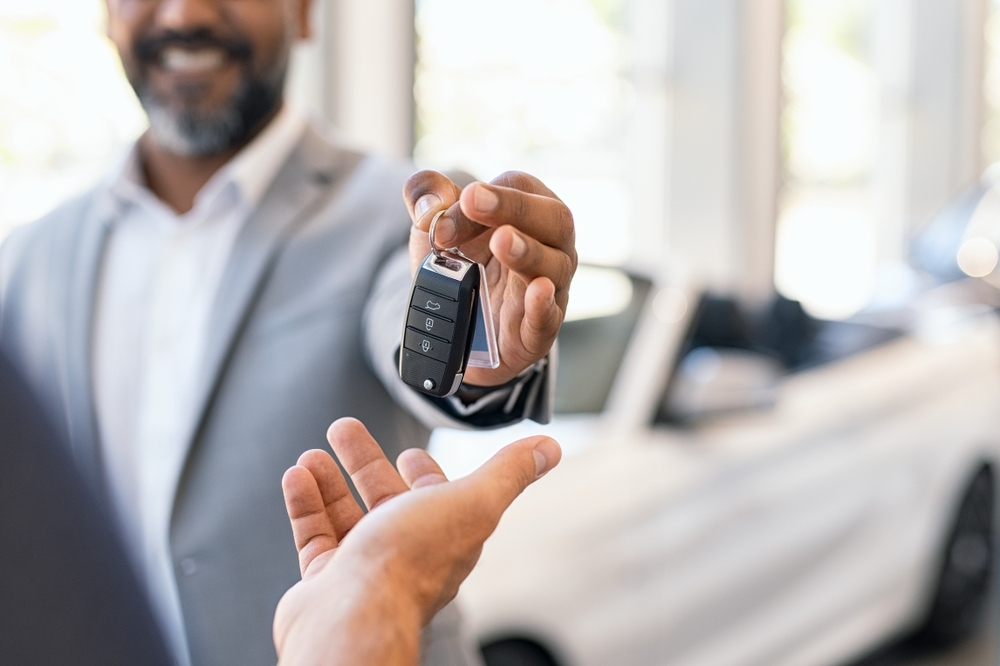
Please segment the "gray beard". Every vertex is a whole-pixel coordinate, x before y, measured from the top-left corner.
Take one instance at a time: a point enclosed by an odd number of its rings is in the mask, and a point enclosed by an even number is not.
[[[139,98],[148,116],[150,133],[155,142],[170,152],[183,157],[199,157],[223,153],[243,141],[246,132],[236,104],[230,104],[223,108],[208,112],[177,111],[163,104],[154,96],[144,91]]]
[[[272,81],[245,82],[223,108],[209,111],[174,110],[165,104],[145,86],[139,86],[139,99],[148,116],[151,136],[156,143],[174,154],[185,157],[202,157],[224,153],[245,143],[257,126],[281,104],[284,77],[283,72]]]

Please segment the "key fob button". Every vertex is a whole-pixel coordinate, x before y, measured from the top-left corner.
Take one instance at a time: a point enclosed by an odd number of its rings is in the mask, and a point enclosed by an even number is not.
[[[454,323],[419,310],[411,308],[407,322],[408,327],[436,337],[444,339],[447,342],[453,342]]]
[[[451,350],[451,345],[447,343],[430,336],[425,335],[420,332],[407,328],[404,344],[405,348],[415,352],[442,362],[448,362]]]
[[[416,288],[411,299],[411,306],[419,309],[434,315],[451,321],[455,321],[458,311],[458,303],[453,300],[445,298],[437,294]]]
[[[444,276],[433,271],[425,270],[421,276],[421,286],[432,292],[442,295],[453,301],[459,300],[460,294],[460,281]]]

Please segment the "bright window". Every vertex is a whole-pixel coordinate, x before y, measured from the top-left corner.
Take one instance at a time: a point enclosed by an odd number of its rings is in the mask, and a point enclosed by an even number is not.
[[[113,47],[104,35],[104,4],[99,0],[0,0],[0,237],[13,226],[39,217],[69,196],[93,184],[127,144],[143,131],[146,118],[126,81]]]
[[[878,204],[873,192],[873,175],[880,150],[881,113],[880,82],[871,62],[873,0],[788,0],[787,5],[788,28],[783,47],[783,86],[785,102],[782,118],[784,180],[777,233],[775,276],[777,289],[785,295],[799,301],[816,316],[835,318],[853,315],[871,299],[877,262]]]
[[[984,86],[985,108],[985,124],[982,139],[984,164],[991,165],[1000,162],[1000,0],[989,0],[988,17],[985,30],[985,46],[986,56]]]
[[[614,264],[625,261],[631,248],[630,223],[631,196],[626,164],[628,87],[625,77],[625,0],[417,0],[418,61],[416,82],[417,134],[415,158],[420,166],[440,169],[459,168],[487,181],[505,170],[518,169],[537,175],[568,204],[575,214],[581,261]]]

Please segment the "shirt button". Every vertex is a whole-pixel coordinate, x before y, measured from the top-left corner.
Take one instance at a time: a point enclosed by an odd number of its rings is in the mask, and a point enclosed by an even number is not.
[[[193,558],[184,558],[180,563],[180,567],[183,573],[187,575],[193,575],[197,570],[197,564]]]

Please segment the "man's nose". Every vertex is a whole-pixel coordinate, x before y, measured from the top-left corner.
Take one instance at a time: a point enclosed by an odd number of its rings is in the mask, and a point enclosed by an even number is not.
[[[181,32],[218,25],[222,18],[221,3],[217,0],[161,0],[158,5],[155,18],[156,27],[161,30],[169,30]]]

